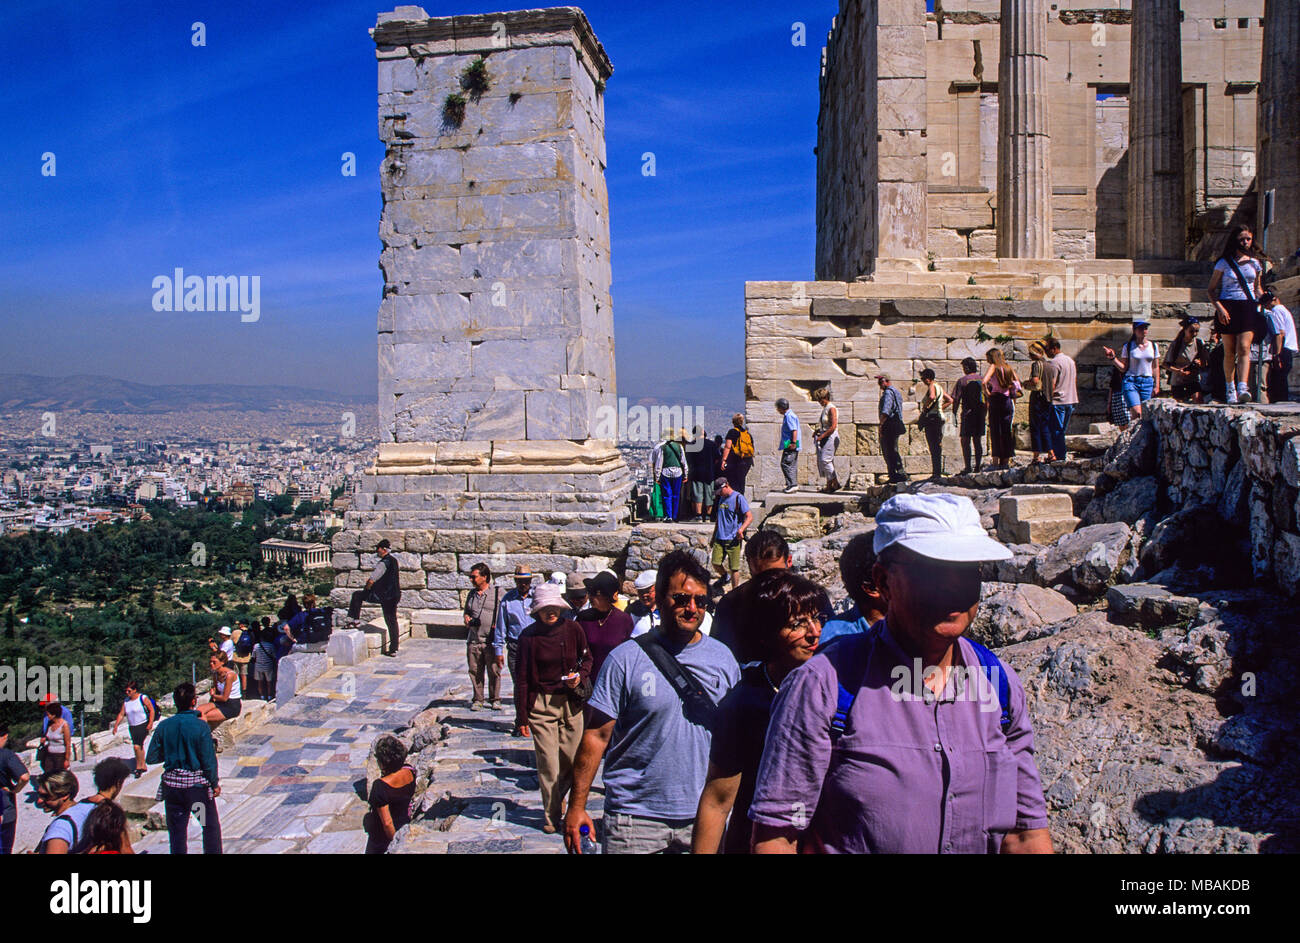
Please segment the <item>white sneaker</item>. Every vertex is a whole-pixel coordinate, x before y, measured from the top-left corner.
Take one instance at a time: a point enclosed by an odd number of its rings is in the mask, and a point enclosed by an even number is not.
[[[1231,387],[1226,388],[1226,403],[1230,405],[1237,404],[1238,401],[1236,391]]]
[[[1239,382],[1236,385],[1237,400],[1241,402],[1250,402],[1252,398],[1247,384]]]

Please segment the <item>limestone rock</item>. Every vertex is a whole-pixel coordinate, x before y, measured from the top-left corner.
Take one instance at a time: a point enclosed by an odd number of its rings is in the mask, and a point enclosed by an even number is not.
[[[768,516],[763,523],[764,529],[770,529],[781,535],[788,541],[816,538],[822,536],[820,511],[817,507],[805,506],[791,506],[782,509]]]
[[[323,675],[328,668],[328,656],[323,653],[292,653],[280,659],[277,666],[276,695],[277,703],[282,706],[313,681]]]
[[[1159,491],[1159,482],[1154,476],[1148,475],[1120,482],[1106,494],[1095,496],[1082,516],[1082,522],[1086,525],[1119,521],[1131,524],[1156,507]]]
[[[1184,624],[1196,616],[1200,605],[1199,601],[1193,598],[1175,595],[1165,587],[1148,583],[1139,583],[1127,585],[1109,587],[1106,596],[1111,620],[1127,625],[1153,629],[1171,625],[1180,622]]]
[[[1055,624],[1077,615],[1076,607],[1063,595],[1051,589],[1029,583],[1017,584],[998,582],[986,582],[983,586],[979,610],[968,632],[969,637],[989,647],[1000,647],[1050,634],[1058,628]]]
[[[1041,585],[1050,586],[1065,582],[1087,593],[1100,594],[1119,577],[1121,569],[1129,559],[1132,532],[1127,524],[1116,522],[1088,526],[1063,537],[1036,558],[1034,568],[1035,580]]]

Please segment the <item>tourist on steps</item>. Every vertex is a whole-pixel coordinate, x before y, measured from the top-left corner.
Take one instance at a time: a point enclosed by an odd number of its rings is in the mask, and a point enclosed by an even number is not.
[[[124,784],[131,773],[131,765],[121,758],[111,757],[97,763],[93,771],[93,780],[96,790],[94,794],[76,803],[71,802],[78,788],[78,780],[69,771],[43,778],[38,788],[38,803],[56,817],[47,828],[37,848],[39,854],[67,854],[82,853],[86,847],[87,821],[98,805],[113,802],[121,792]]]
[[[987,535],[969,498],[946,494],[899,494],[887,500],[876,515],[874,580],[887,605],[887,616],[868,633],[841,637],[787,676],[776,695],[750,812],[755,852],[944,853],[1052,852],[1043,787],[1033,757],[1033,734],[1025,692],[1015,673],[990,652],[963,638],[978,612],[981,597],[980,562],[1010,558],[1011,553]]]
[[[823,387],[813,392],[813,399],[823,407],[814,437],[819,474],[828,481],[823,490],[828,493],[836,491],[841,487],[834,465],[834,456],[839,443],[838,409],[832,402],[829,388]]]
[[[30,780],[30,774],[24,763],[8,746],[10,732],[7,724],[0,722],[0,855],[12,854],[16,836],[17,816],[17,800],[23,788]]]
[[[135,767],[134,771],[136,778],[147,771],[144,759],[144,743],[158,719],[151,699],[144,698],[136,682],[128,682],[125,689],[125,700],[110,730],[115,734],[122,721],[126,720],[135,758]]]
[[[713,627],[710,636],[728,647],[741,665],[762,658],[761,648],[751,636],[754,599],[758,584],[757,577],[766,571],[790,568],[793,561],[791,551],[784,537],[774,530],[760,530],[745,543],[745,556],[751,578],[718,601],[713,616]]]
[[[590,787],[604,757],[603,852],[608,853],[687,853],[707,766],[711,724],[714,708],[739,677],[739,667],[727,647],[700,632],[708,597],[709,572],[695,556],[684,550],[669,551],[659,564],[656,595],[664,617],[658,630],[617,647],[605,661],[589,703],[592,718],[579,750],[565,824],[565,843],[570,853],[581,853],[582,828],[594,836],[594,825],[586,810]]]
[[[1050,336],[1046,342],[1045,380],[1050,393],[1050,404],[1052,423],[1052,452],[1055,461],[1065,461],[1067,457],[1066,434],[1075,409],[1079,401],[1077,389],[1077,366],[1074,360],[1062,351],[1060,339]]]
[[[501,667],[489,645],[503,595],[500,588],[492,586],[492,574],[487,565],[479,561],[470,568],[470,578],[474,588],[467,595],[463,616],[467,631],[467,665],[472,687],[471,710],[478,711],[484,709],[484,675],[487,674],[489,707],[493,710],[502,710],[500,690]]]
[[[518,677],[519,636],[533,620],[531,613],[533,573],[528,566],[521,564],[516,567],[514,577],[515,587],[507,592],[501,599],[492,636],[493,651],[499,668],[507,666],[512,682],[512,690],[517,698]],[[512,736],[525,736],[517,724],[512,731]]]
[[[952,399],[936,381],[936,372],[928,367],[920,372],[920,378],[924,386],[924,391],[920,404],[918,424],[924,432],[931,458],[932,471],[931,479],[936,481],[943,477],[943,464],[942,447],[944,427],[944,411],[952,405]]]
[[[1265,291],[1261,297],[1263,309],[1268,323],[1268,336],[1272,342],[1269,346],[1270,357],[1267,378],[1268,399],[1270,403],[1289,402],[1289,376],[1295,355],[1300,352],[1300,348],[1297,344],[1296,326],[1291,312],[1279,302],[1277,296],[1271,291]]]
[[[1215,265],[1206,292],[1216,311],[1216,325],[1223,339],[1225,351],[1226,401],[1231,404],[1251,399],[1248,387],[1251,347],[1256,336],[1266,330],[1265,320],[1259,313],[1263,267],[1262,255],[1254,248],[1253,233],[1249,226],[1239,226],[1232,231]]]
[[[685,481],[686,499],[690,505],[690,519],[700,522],[707,522],[715,499],[714,481],[718,475],[719,454],[713,440],[709,438],[700,425],[693,428],[691,440],[686,449],[687,474]],[[687,515],[681,515],[683,520],[688,519]]]
[[[753,465],[755,452],[752,434],[747,430],[744,414],[738,413],[732,417],[732,429],[728,431],[723,444],[719,464],[719,471],[727,477],[735,491],[744,493],[747,476]]]
[[[173,700],[178,712],[157,725],[145,760],[152,765],[162,763],[164,767],[158,797],[164,804],[171,854],[187,854],[188,827],[192,811],[196,806],[201,807],[200,821],[203,833],[204,854],[222,854],[222,838],[215,799],[221,795],[216,756],[211,730],[194,708],[196,697],[194,685],[185,681],[173,691]]]
[[[881,391],[879,406],[879,435],[882,455],[885,460],[889,483],[903,483],[908,480],[898,448],[898,439],[907,431],[903,416],[903,404],[901,395],[887,374],[878,374],[875,378]]]
[[[738,587],[741,556],[746,530],[753,522],[753,513],[745,497],[731,489],[729,480],[720,476],[714,483],[717,499],[717,509],[714,533],[711,545],[711,563],[719,574],[721,582],[729,578],[732,591]]]
[[[1123,393],[1132,420],[1137,421],[1142,417],[1142,404],[1159,394],[1159,371],[1155,368],[1159,360],[1159,347],[1147,337],[1149,323],[1143,319],[1133,322],[1131,339],[1123,345],[1118,355],[1111,347],[1103,347],[1103,351],[1123,377]]]
[[[1029,391],[1029,428],[1033,457],[1030,464],[1040,464],[1053,459],[1053,446],[1052,441],[1053,415],[1051,405],[1052,390],[1046,377],[1047,353],[1042,341],[1036,340],[1028,345],[1028,353],[1032,361],[1030,376],[1023,386]]]
[[[659,482],[663,497],[664,519],[668,521],[677,521],[680,510],[681,493],[683,481],[686,471],[685,452],[676,430],[670,430],[664,441],[656,449],[653,458],[655,479]]]
[[[581,624],[564,617],[568,609],[557,587],[544,583],[533,592],[532,614],[536,620],[520,635],[518,686],[515,697],[517,726],[532,738],[544,815],[543,831],[548,834],[556,833],[562,821],[562,806],[572,784],[574,763],[583,736],[585,703],[591,692],[592,654]],[[615,614],[627,619],[626,614],[612,609],[605,616],[607,620]]]
[[[44,709],[47,725],[42,735],[38,756],[42,771],[46,775],[70,768],[70,758],[73,748],[70,723],[63,715],[64,708],[56,700],[45,704]]]
[[[988,404],[990,452],[993,459],[993,468],[1008,469],[1014,456],[1015,444],[1013,431],[1014,401],[1022,394],[1023,388],[1014,368],[1007,364],[1000,348],[992,347],[985,353],[989,366],[983,379]]]
[[[767,571],[751,582],[757,585],[750,636],[762,652],[762,660],[743,666],[739,680],[720,702],[712,737],[706,780],[698,806],[692,840],[692,854],[749,854],[753,827],[748,814],[763,749],[772,703],[785,676],[814,656],[829,603],[826,592],[815,583],[784,568]]]
[[[780,465],[785,481],[785,492],[792,492],[797,488],[798,476],[798,459],[802,447],[800,423],[798,418],[790,408],[789,400],[780,398],[775,401],[775,406],[782,419],[780,434],[780,446],[781,452]]]
[[[618,578],[608,571],[604,571],[584,580],[582,585],[588,592],[590,606],[571,617],[578,623],[583,630],[592,659],[590,675],[594,681],[610,652],[632,636],[635,624],[633,617],[627,611],[616,608],[615,603],[619,587]]]
[[[987,417],[987,406],[985,392],[977,362],[971,356],[962,360],[963,377],[956,381],[952,394],[954,413],[957,421],[964,462],[963,474],[981,470],[983,455],[983,438],[985,433]]]
[[[398,654],[398,633],[397,608],[401,595],[398,563],[391,553],[389,540],[383,539],[375,546],[379,560],[363,588],[353,592],[348,611],[348,628],[358,628],[360,613],[363,604],[369,602],[379,604],[388,632],[388,648],[381,653],[392,658]]]
[[[371,787],[368,799],[370,810],[362,823],[368,838],[365,854],[382,854],[386,852],[396,832],[410,821],[411,804],[416,785],[415,769],[406,763],[408,750],[396,736],[384,735],[375,742],[374,753],[381,775]]]

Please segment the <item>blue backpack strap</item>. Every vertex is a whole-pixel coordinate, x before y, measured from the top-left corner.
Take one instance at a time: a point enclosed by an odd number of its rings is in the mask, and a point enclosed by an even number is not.
[[[979,643],[967,638],[967,640],[975,652],[990,682],[996,684],[1001,712],[1000,724],[1005,735],[1011,724],[1009,701],[1010,697],[1009,683],[1006,670],[996,655],[987,648]]]
[[[837,670],[837,685],[838,689],[836,708],[830,722],[830,736],[833,744],[844,734],[850,713],[863,680],[866,669],[866,655],[871,643],[867,640],[872,636],[875,626],[866,633],[840,636],[832,640],[829,647],[850,652],[850,657],[846,658],[842,666],[843,671]],[[852,690],[844,684],[846,673],[853,686]],[[855,644],[859,647],[857,651],[850,651]]]

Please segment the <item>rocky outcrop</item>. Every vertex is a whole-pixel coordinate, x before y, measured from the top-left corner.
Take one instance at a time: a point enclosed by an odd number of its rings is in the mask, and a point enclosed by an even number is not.
[[[1064,595],[1051,589],[1031,584],[1018,584],[986,581],[983,586],[979,611],[968,632],[969,637],[987,646],[998,647],[1020,642],[1058,631],[1062,623],[1076,614],[1076,607]]]
[[[1280,627],[1258,612],[1245,619],[1209,610],[1205,620],[1187,629],[1168,629],[1158,640],[1141,631],[1112,624],[1103,612],[1083,613],[1052,629],[1052,635],[1000,649],[999,653],[1017,672],[1026,690],[1035,729],[1036,758],[1047,800],[1054,842],[1058,851],[1106,853],[1300,851],[1300,836],[1292,814],[1296,768],[1293,712],[1282,707],[1295,696],[1294,659],[1267,665],[1268,637]]]

